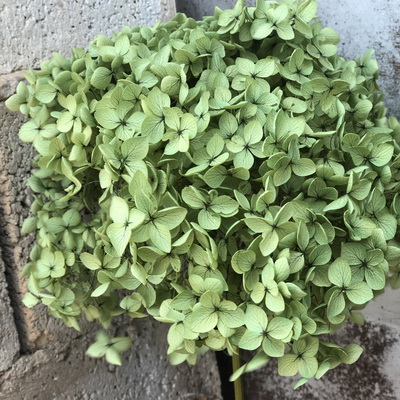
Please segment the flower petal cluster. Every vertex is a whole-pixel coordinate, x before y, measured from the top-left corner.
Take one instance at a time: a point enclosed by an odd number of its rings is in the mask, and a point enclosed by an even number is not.
[[[244,7],[240,0],[232,11],[216,9],[215,15],[198,22],[179,13],[171,21],[151,27],[125,28],[112,38],[98,35],[86,51],[74,48],[69,59],[55,53],[39,70],[26,72],[27,83],[20,83],[16,94],[7,101],[7,106],[30,117],[20,130],[20,140],[31,143],[37,153],[33,175],[28,182],[34,194],[31,217],[24,222],[24,233],[36,233],[36,242],[24,271],[29,277],[29,292],[25,297],[25,305],[46,304],[52,314],[78,330],[81,315],[109,327],[114,317],[125,313],[136,319],[149,315],[170,325],[168,353],[172,363],[193,362],[208,349],[235,352],[239,349],[258,351],[255,357],[235,375],[265,365],[271,357],[279,358],[279,373],[287,377],[300,373],[299,385],[341,364],[355,362],[361,353],[357,345],[342,346],[321,340],[350,318],[360,320],[357,311],[384,289],[388,278],[394,287],[399,286],[400,126],[395,118],[388,118],[377,83],[377,64],[369,52],[357,61],[342,59],[337,53],[338,34],[316,20],[317,0],[257,1],[256,7]],[[108,361],[120,364],[120,354],[130,342],[101,333],[88,354],[107,357]]]

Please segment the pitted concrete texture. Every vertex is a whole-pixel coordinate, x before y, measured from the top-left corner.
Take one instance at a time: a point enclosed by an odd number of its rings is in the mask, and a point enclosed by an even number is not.
[[[341,35],[341,43],[339,47],[339,53],[347,58],[353,58],[361,57],[368,49],[375,49],[375,56],[378,62],[380,70],[380,86],[385,95],[385,102],[390,112],[400,118],[400,98],[398,89],[400,85],[400,4],[398,0],[365,0],[361,1],[347,0],[319,0],[319,16],[324,25],[334,28]]]
[[[177,11],[185,13],[187,15],[196,19],[200,19],[204,16],[214,15],[214,11],[215,5],[222,9],[232,8],[235,4],[237,0],[181,0],[176,0]],[[255,6],[256,0],[245,0],[245,4],[249,6],[254,4]]]
[[[146,25],[152,25],[159,20],[168,20],[175,14],[174,0],[66,0],[0,0],[0,50],[0,75],[30,67],[38,67],[41,62],[50,57],[52,52],[59,52],[65,55],[69,55],[71,47],[87,47],[95,35],[100,34],[110,35],[114,32],[120,31],[123,26]]]
[[[10,368],[13,362],[17,359],[20,349],[18,334],[15,326],[13,313],[11,305],[5,277],[5,267],[2,259],[2,255],[0,251],[0,328],[0,373]]]
[[[20,281],[14,273],[15,267],[24,265],[27,260],[31,240],[27,237],[21,238],[19,226],[22,226],[23,219],[29,214],[30,196],[26,184],[26,178],[30,175],[33,152],[28,145],[18,141],[17,131],[25,119],[19,115],[9,113],[5,108],[4,103],[0,103],[0,179],[0,241],[2,256],[6,269],[8,285],[8,291],[11,302],[18,310],[22,310]],[[18,325],[23,317],[16,310],[15,319]]]
[[[0,101],[4,101],[13,94],[14,94],[16,86],[17,86],[18,82],[24,79],[23,73],[19,71],[15,71],[17,72],[9,73],[11,74],[0,75]]]
[[[391,114],[400,117],[400,97],[397,92],[400,85],[400,17],[399,0],[364,0],[360,1],[352,0],[319,0],[318,14],[323,24],[335,29],[341,35],[341,43],[339,47],[339,53],[346,58],[353,59],[360,57],[369,49],[375,49],[375,56],[379,63],[381,77],[380,82],[381,88],[386,95],[385,101]],[[197,19],[214,14],[214,7],[217,6],[223,9],[230,8],[235,4],[237,0],[176,0],[177,10]],[[245,0],[246,5],[254,5],[256,0]]]
[[[186,364],[171,367],[166,356],[167,345],[165,340],[167,329],[166,325],[145,318],[118,327],[117,335],[129,335],[134,341],[133,348],[125,354],[122,367],[111,366],[102,360],[91,359],[84,356],[84,350],[91,343],[85,330],[74,338],[48,345],[30,355],[22,356],[0,379],[0,399],[5,400],[129,400],[221,400],[219,389],[220,382],[213,355],[210,351],[200,359],[197,365],[193,367]]]

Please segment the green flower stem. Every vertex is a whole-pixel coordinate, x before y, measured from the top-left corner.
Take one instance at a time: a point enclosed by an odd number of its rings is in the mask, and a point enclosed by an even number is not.
[[[243,383],[242,376],[239,376],[234,382],[234,386],[235,400],[244,400],[243,387]],[[238,348],[238,354],[233,354],[232,358],[232,362],[233,372],[234,374],[240,367],[240,353]]]

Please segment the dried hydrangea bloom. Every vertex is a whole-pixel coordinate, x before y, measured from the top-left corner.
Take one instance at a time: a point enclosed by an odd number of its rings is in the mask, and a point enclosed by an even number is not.
[[[98,36],[86,51],[74,49],[69,59],[56,54],[37,71],[26,72],[28,84],[20,83],[16,94],[7,101],[8,108],[28,115],[30,120],[21,127],[20,138],[36,148],[35,171],[28,183],[35,194],[31,217],[25,221],[24,232],[36,232],[37,241],[24,272],[29,276],[29,293],[24,297],[27,307],[43,301],[53,314],[77,329],[81,314],[108,327],[115,316],[125,312],[135,319],[149,315],[170,325],[168,353],[172,363],[192,362],[207,350],[258,350],[255,358],[236,372],[234,376],[265,365],[271,357],[277,357],[279,373],[285,376],[300,374],[299,385],[341,364],[355,362],[362,351],[356,344],[343,347],[318,339],[344,323],[349,316],[358,320],[357,311],[384,289],[388,276],[393,286],[398,287],[400,253],[397,241],[400,210],[399,123],[393,118],[388,119],[377,83],[377,64],[369,52],[359,61],[346,60],[337,55],[338,35],[315,20],[317,0],[286,0],[281,3],[258,1],[256,7],[245,7],[240,0],[233,10],[216,10],[215,15],[196,22],[181,13],[164,25],[126,28],[112,38]],[[100,334],[87,353],[119,365],[130,340]]]

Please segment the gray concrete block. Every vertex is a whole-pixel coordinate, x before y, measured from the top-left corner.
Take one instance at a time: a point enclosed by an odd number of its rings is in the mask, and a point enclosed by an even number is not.
[[[21,357],[0,380],[0,399],[5,400],[31,400],[35,399],[48,400],[113,400],[221,400],[218,371],[215,365],[214,355],[210,352],[202,357],[194,368],[186,364],[171,367],[166,356],[167,345],[165,340],[167,327],[163,324],[145,318],[119,326],[118,335],[128,334],[134,341],[132,350],[126,353],[122,367],[111,366],[103,360],[90,359],[84,355],[84,350],[90,343],[89,336],[84,332],[73,340],[67,340],[49,345],[31,355]]]
[[[200,19],[204,16],[214,15],[214,11],[215,5],[222,9],[226,9],[231,8],[236,4],[236,0],[217,0],[213,1],[207,0],[176,0],[177,11],[185,13],[187,15],[196,19]],[[245,5],[255,5],[256,0],[245,0]]]
[[[384,293],[369,303],[365,309],[364,313],[366,320],[374,323],[383,324],[387,325],[396,329],[400,332],[400,290],[392,290],[390,287],[386,288]],[[399,355],[400,358],[400,352]],[[400,368],[400,362],[399,365]]]
[[[399,25],[400,11],[398,0],[365,0],[361,2],[350,0],[340,0],[333,2],[329,0],[319,0],[319,15],[324,25],[334,28],[341,35],[341,43],[339,47],[339,53],[345,57],[353,59],[362,56],[368,49],[375,49],[375,55],[379,65],[381,78],[380,83],[381,88],[386,95],[385,100],[389,110],[394,115],[400,118],[400,98],[398,88],[400,84],[400,29]]]
[[[0,328],[0,373],[10,368],[18,356],[20,348],[17,330],[14,321],[14,317],[7,288],[8,287],[5,275],[5,267],[2,259],[2,255],[0,251]]]
[[[26,322],[30,319],[21,302],[21,294],[24,290],[22,282],[18,277],[18,273],[27,260],[31,243],[31,239],[27,237],[21,238],[20,228],[24,219],[29,214],[30,197],[26,185],[26,180],[30,173],[33,153],[29,146],[19,141],[17,133],[24,119],[21,115],[9,113],[6,109],[4,103],[0,103],[0,213],[0,242],[4,264],[7,276],[7,290],[14,312],[14,317],[20,338],[25,343],[20,343],[23,351],[25,350],[26,334],[25,330]]]
[[[94,36],[101,33],[107,35],[120,30],[123,26],[146,25],[152,25],[159,20],[169,20],[174,14],[174,0],[138,0],[134,1],[116,0],[50,0],[34,0],[30,1],[18,0],[12,1],[0,0],[0,19],[1,23],[0,46],[0,74],[3,74],[31,67],[37,68],[42,61],[50,57],[52,52],[59,52],[65,55],[69,55],[71,47],[87,47]]]
[[[0,101],[4,101],[13,94],[15,93],[15,89],[19,81],[23,80],[24,78],[23,73],[19,71],[15,71],[17,72],[9,73],[11,74],[0,75]]]

